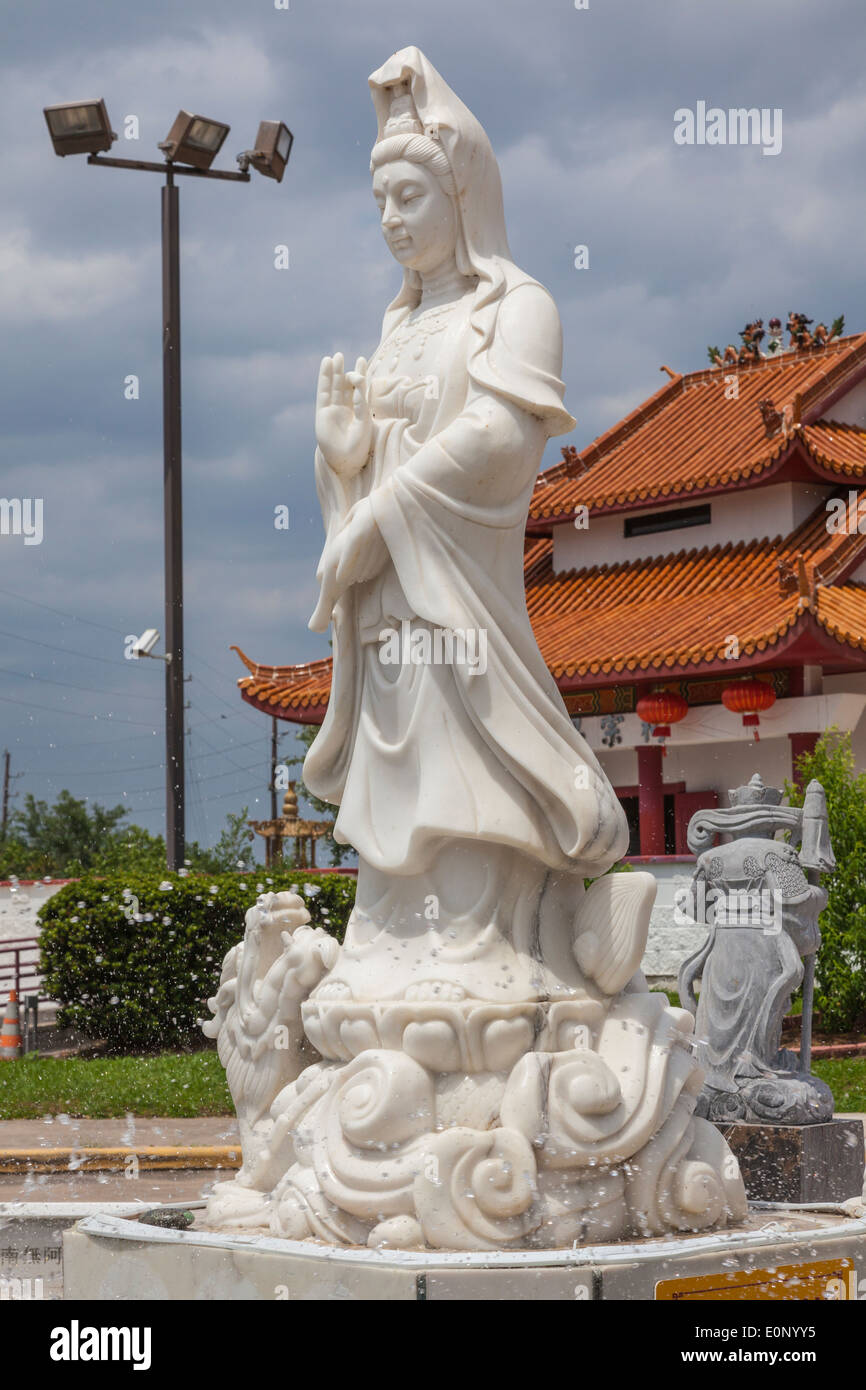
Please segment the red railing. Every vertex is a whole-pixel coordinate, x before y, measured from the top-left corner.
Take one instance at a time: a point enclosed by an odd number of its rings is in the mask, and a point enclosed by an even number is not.
[[[0,940],[0,999],[5,1000],[13,988],[17,991],[19,1000],[23,1000],[23,993],[40,993],[41,977],[39,966],[39,938],[35,936]]]

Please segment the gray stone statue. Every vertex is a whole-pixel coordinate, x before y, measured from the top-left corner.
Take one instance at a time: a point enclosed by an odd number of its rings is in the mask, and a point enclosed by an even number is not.
[[[696,812],[688,827],[688,847],[699,856],[684,906],[693,919],[710,927],[706,942],[679,970],[679,990],[683,1006],[694,1012],[698,1052],[706,1077],[696,1112],[716,1122],[815,1124],[832,1118],[834,1105],[831,1090],[810,1072],[812,1001],[815,957],[821,941],[818,918],[828,899],[819,877],[835,870],[823,787],[815,780],[808,785],[802,808],[780,806],[782,791],[765,787],[757,773],[748,785],[729,791],[730,808]],[[804,986],[801,1055],[780,1046],[783,1019],[801,982]],[[788,842],[774,838],[782,830],[791,832]],[[713,845],[718,835],[730,837],[730,843]],[[700,978],[701,986],[697,998],[693,987]]]

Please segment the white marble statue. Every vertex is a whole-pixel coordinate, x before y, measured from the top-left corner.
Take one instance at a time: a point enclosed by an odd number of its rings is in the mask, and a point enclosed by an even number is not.
[[[322,361],[316,413],[316,477],[326,530],[314,630],[333,629],[334,675],[327,717],[305,763],[305,782],[339,809],[334,834],[359,852],[357,900],[335,961],[316,940],[295,943],[309,964],[300,972],[289,950],[273,970],[294,971],[288,991],[267,974],[270,1020],[314,1047],[319,1059],[304,1069],[300,1045],[256,1083],[264,1058],[232,1068],[239,1035],[219,991],[214,1024],[240,1114],[255,1088],[241,1175],[215,1189],[208,1212],[214,1224],[265,1226],[278,1235],[361,1245],[465,1250],[541,1246],[710,1227],[742,1216],[746,1202],[736,1164],[714,1126],[693,1116],[703,1077],[692,1053],[692,1017],[649,991],[639,970],[655,888],[648,873],[603,876],[627,848],[625,817],[594,755],[573,727],[537,646],[525,604],[522,559],[527,508],[546,440],[574,426],[563,404],[560,321],[550,294],[513,263],[506,238],[499,169],[483,128],[419,50],[398,52],[369,79],[379,126],[370,167],[385,240],[404,273],[374,354],[348,371],[341,353]]]

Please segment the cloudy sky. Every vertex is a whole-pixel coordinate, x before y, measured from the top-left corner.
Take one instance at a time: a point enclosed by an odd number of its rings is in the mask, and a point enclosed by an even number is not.
[[[366,77],[395,49],[417,43],[485,124],[501,163],[512,250],[517,261],[552,290],[563,316],[567,402],[579,421],[571,441],[580,447],[661,385],[660,364],[684,371],[705,365],[707,343],[727,344],[749,318],[800,310],[825,321],[844,311],[850,330],[866,329],[863,227],[866,220],[866,33],[860,0],[728,0],[593,0],[581,11],[569,0],[291,0],[287,11],[266,0],[4,0],[0,9],[0,160],[0,418],[3,497],[44,499],[43,543],[0,535],[0,748],[10,748],[19,806],[26,790],[50,801],[61,788],[112,805],[123,802],[141,825],[162,831],[162,664],[124,660],[124,635],[163,625],[159,177],[88,168],[84,157],[56,159],[45,131],[43,105],[103,95],[116,131],[135,114],[141,139],[117,141],[114,154],[151,160],[181,106],[232,124],[219,166],[251,143],[260,119],[285,119],[296,140],[283,184],[255,177],[249,186],[181,180],[186,610],[190,837],[212,843],[231,809],[266,814],[269,720],[240,704],[233,642],[262,662],[291,662],[327,655],[327,639],[307,632],[321,531],[312,478],[314,383],[323,353],[369,354],[400,274],[383,245],[369,188],[368,155],[375,128]],[[755,147],[679,146],[673,140],[675,110],[701,102],[720,107],[782,108],[783,146],[775,158]],[[274,530],[274,507],[291,507],[291,530]],[[140,377],[140,400],[124,400],[126,375]],[[290,269],[274,268],[274,247],[290,247]],[[589,246],[589,269],[574,269],[575,245]],[[545,463],[556,462],[563,441],[552,441]]]

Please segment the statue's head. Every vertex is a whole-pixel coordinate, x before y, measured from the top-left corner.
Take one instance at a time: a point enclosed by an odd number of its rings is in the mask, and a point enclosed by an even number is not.
[[[460,275],[476,286],[469,312],[473,331],[468,366],[471,379],[481,388],[504,394],[510,402],[524,402],[531,413],[545,420],[549,433],[563,433],[576,423],[562,404],[563,386],[544,365],[533,366],[522,351],[513,352],[498,333],[498,312],[505,295],[518,284],[530,283],[530,278],[515,265],[507,241],[499,166],[484,128],[419,49],[410,46],[392,55],[369,79],[378,130],[371,158],[373,186],[389,248],[403,270],[402,284],[383,314],[383,342],[423,298],[422,276],[445,268],[451,256]],[[495,344],[495,365],[490,356]]]
[[[456,204],[456,185],[448,157],[438,140],[425,133],[416,113],[406,84],[398,84],[393,91],[390,115],[381,138],[373,148],[371,159],[374,197],[380,210],[383,233],[394,258],[405,268],[423,274],[432,271],[457,252],[460,238],[460,222]]]

